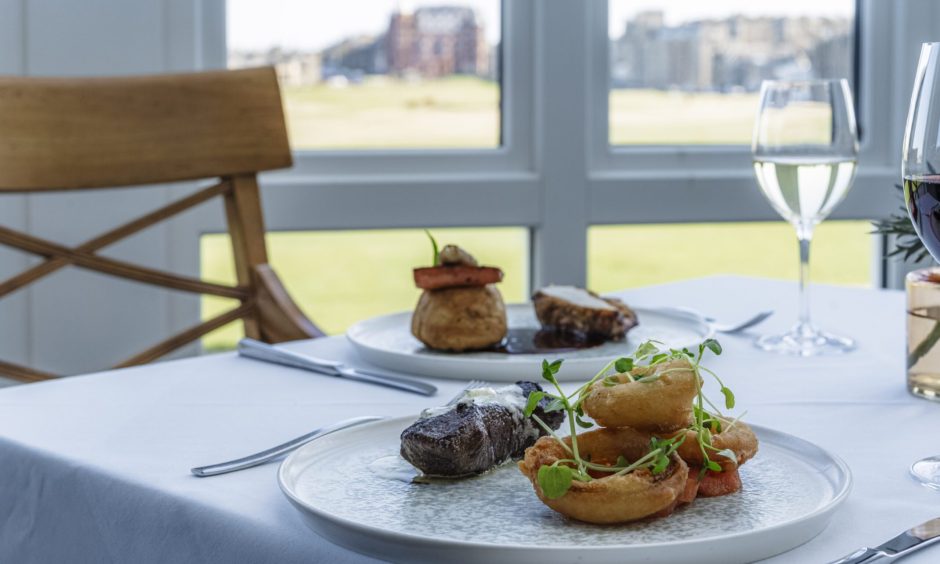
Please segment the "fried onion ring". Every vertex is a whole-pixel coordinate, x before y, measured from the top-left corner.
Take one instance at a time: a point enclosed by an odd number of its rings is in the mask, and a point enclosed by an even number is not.
[[[610,377],[610,381],[617,382],[612,386],[601,380],[593,384],[583,403],[584,412],[604,427],[629,427],[645,431],[660,433],[674,431],[687,426],[692,418],[692,401],[698,390],[698,378],[687,360],[677,359],[651,367],[637,367],[628,376],[623,374]],[[657,377],[651,381],[631,381],[645,377]]]
[[[723,430],[719,433],[711,433],[711,445],[718,450],[731,450],[736,456],[736,463],[723,456],[718,456],[714,451],[710,451],[709,458],[722,466],[722,470],[732,470],[743,464],[758,452],[758,440],[752,429],[746,424],[740,421],[733,422],[724,418],[720,418]],[[696,432],[688,428],[685,432],[686,438],[679,447],[677,453],[688,465],[699,467],[704,466],[704,457],[698,442]],[[661,436],[660,438],[666,438],[676,436],[675,434]]]
[[[524,459],[518,463],[520,470],[528,477],[541,501],[553,510],[577,520],[599,524],[623,523],[650,517],[668,515],[675,506],[678,498],[685,491],[689,467],[676,455],[665,471],[657,475],[644,468],[622,476],[611,475],[586,482],[574,481],[564,496],[549,500],[543,493],[538,483],[539,467],[572,457],[554,437],[542,437],[526,451]],[[649,451],[651,435],[628,428],[606,429],[602,428],[578,435],[579,452],[583,459],[614,462],[620,455],[629,460],[637,460]],[[567,445],[572,444],[569,437],[564,439]]]

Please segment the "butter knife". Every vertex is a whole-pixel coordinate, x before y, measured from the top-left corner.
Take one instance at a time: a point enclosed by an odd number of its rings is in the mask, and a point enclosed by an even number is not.
[[[940,541],[940,518],[935,518],[914,527],[902,533],[888,541],[874,548],[863,548],[829,564],[867,564],[879,562],[890,562],[901,558],[915,551]]]
[[[402,390],[426,396],[431,396],[437,393],[437,387],[421,380],[403,375],[364,370],[348,367],[340,362],[317,359],[273,346],[254,339],[245,338],[238,342],[237,351],[239,356],[310,371],[330,376],[346,378]]]

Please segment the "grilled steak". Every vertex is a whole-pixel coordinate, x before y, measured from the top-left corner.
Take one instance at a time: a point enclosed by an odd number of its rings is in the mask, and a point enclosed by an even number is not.
[[[637,316],[626,304],[615,298],[603,298],[588,290],[571,286],[548,286],[536,292],[533,299],[536,314],[543,328],[564,332],[580,333],[592,337],[599,337],[610,340],[622,339],[628,331],[638,324]]]
[[[537,383],[523,381],[500,389],[485,388],[470,390],[456,405],[426,410],[417,421],[401,433],[401,456],[428,476],[459,477],[481,473],[512,458],[521,458],[526,448],[545,432],[530,418],[525,418],[523,412],[529,393],[541,389]],[[562,411],[544,412],[548,399],[543,399],[533,413],[553,429],[557,429],[565,419]]]

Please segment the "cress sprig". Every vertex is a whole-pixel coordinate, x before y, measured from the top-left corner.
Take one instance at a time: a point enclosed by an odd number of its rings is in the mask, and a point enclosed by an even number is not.
[[[436,267],[440,265],[440,259],[439,248],[438,244],[436,240],[427,228],[423,230],[429,239],[432,246],[433,256],[431,265]]]
[[[614,465],[597,464],[580,457],[577,439],[577,427],[591,428],[594,424],[584,420],[583,402],[596,382],[601,379],[604,386],[614,386],[620,383],[618,376],[626,376],[631,382],[650,383],[673,371],[687,370],[685,367],[665,370],[636,377],[631,374],[634,369],[643,366],[652,368],[672,360],[687,360],[696,376],[697,393],[693,403],[693,420],[687,429],[693,431],[703,456],[703,474],[706,470],[721,471],[723,467],[712,459],[712,454],[737,462],[734,451],[718,449],[712,445],[712,435],[726,430],[736,423],[735,419],[723,430],[724,418],[718,408],[704,394],[702,372],[706,372],[715,379],[719,386],[727,409],[733,409],[735,404],[734,394],[714,372],[700,364],[707,350],[718,356],[723,350],[716,339],[708,339],[698,346],[697,355],[686,349],[662,349],[656,341],[643,342],[630,356],[618,358],[610,362],[586,383],[570,394],[565,394],[556,378],[564,361],[542,362],[542,378],[552,384],[558,393],[535,391],[530,393],[524,412],[561,445],[571,457],[558,460],[539,469],[537,478],[543,493],[550,499],[561,497],[568,491],[574,481],[588,482],[594,479],[588,471],[606,472],[612,475],[624,475],[641,468],[647,468],[654,474],[660,474],[668,467],[671,456],[686,439],[686,428],[669,438],[652,438],[649,451],[633,463],[620,456]],[[551,399],[543,410],[547,412],[564,410],[567,415],[571,444],[570,446],[533,412],[544,397]],[[705,409],[705,403],[717,413],[711,413]]]

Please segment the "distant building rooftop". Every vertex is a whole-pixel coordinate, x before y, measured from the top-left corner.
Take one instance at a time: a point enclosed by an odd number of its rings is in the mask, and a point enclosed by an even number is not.
[[[414,15],[417,30],[422,33],[446,35],[455,34],[466,26],[477,26],[475,10],[468,7],[446,6],[430,6],[416,9]]]

